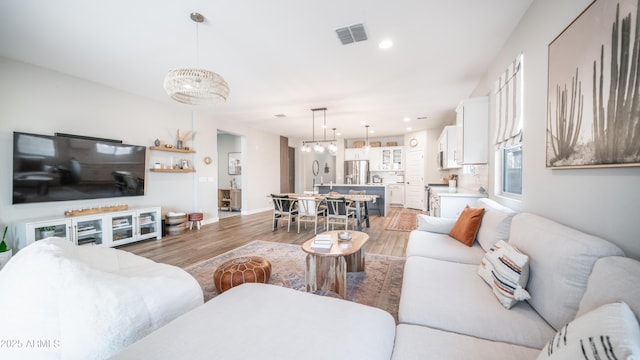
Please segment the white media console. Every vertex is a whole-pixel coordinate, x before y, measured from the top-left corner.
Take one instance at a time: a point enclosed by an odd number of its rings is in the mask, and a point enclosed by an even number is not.
[[[66,217],[55,217],[26,220],[12,224],[14,247],[20,249],[39,240],[53,236],[65,238],[77,245],[93,245],[109,247],[117,246],[137,241],[154,238],[160,239],[162,235],[161,223],[161,207],[151,207],[149,208],[131,209],[95,214]]]

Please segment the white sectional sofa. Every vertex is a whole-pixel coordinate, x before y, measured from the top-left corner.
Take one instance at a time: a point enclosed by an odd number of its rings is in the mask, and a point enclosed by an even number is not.
[[[26,247],[16,254],[0,272],[0,307],[3,313],[0,323],[0,359],[105,359],[184,313],[203,304],[203,295],[200,285],[190,274],[177,267],[152,261],[121,250],[91,246],[79,248],[64,238],[48,238]]]
[[[477,206],[486,208],[476,243],[469,247],[447,236],[456,219],[431,218],[419,214],[419,228],[411,233],[407,249],[399,316],[393,359],[519,359],[536,359],[547,342],[566,324],[576,317],[605,304],[617,301],[626,301],[637,317],[640,313],[640,288],[636,285],[640,279],[640,262],[624,257],[621,249],[606,240],[585,234],[547,219],[528,213],[518,214],[488,199],[480,199]],[[532,299],[520,302],[509,310],[502,306],[487,283],[478,274],[478,266],[486,251],[499,240],[506,240],[530,258],[529,279],[527,287]]]
[[[517,213],[488,199],[480,199],[477,206],[485,208],[476,240],[469,248],[448,235],[457,220],[419,216],[419,228],[410,234],[399,311],[399,324],[395,323],[391,315],[379,309],[329,297],[324,297],[266,284],[245,284],[231,289],[202,305],[202,294],[196,282],[184,271],[170,267],[162,269],[150,261],[112,249],[100,249],[96,252],[52,242],[22,250],[0,273],[0,289],[13,288],[9,301],[0,295],[0,308],[18,310],[0,324],[0,339],[41,337],[61,340],[62,348],[53,352],[30,352],[31,358],[100,359],[113,355],[118,348],[125,348],[113,357],[117,359],[317,359],[365,359],[370,360],[455,359],[541,359],[575,350],[574,338],[583,328],[616,341],[630,336],[627,346],[640,357],[640,329],[637,318],[640,313],[640,262],[623,256],[623,252],[612,243],[529,213]],[[528,291],[531,297],[508,309],[499,302],[492,289],[478,274],[479,265],[488,250],[502,239],[529,256]],[[0,348],[0,358],[16,354]],[[616,327],[614,331],[597,329],[602,325]],[[549,349],[544,346],[552,339],[554,346]],[[578,358],[569,354],[561,359]]]

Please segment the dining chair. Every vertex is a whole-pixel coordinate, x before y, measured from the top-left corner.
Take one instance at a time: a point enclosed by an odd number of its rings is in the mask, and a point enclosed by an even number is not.
[[[366,194],[366,190],[349,190],[349,195],[364,195]],[[354,211],[356,210],[354,201],[349,201],[348,199],[348,207]],[[361,214],[364,216],[364,202],[359,202]]]
[[[321,198],[317,198],[313,196],[305,196],[297,198],[298,206],[298,234],[300,230],[301,223],[305,223],[305,230],[306,228],[306,223],[310,222],[314,223],[314,234],[317,234],[318,222],[326,216],[326,206],[322,204],[325,201]],[[326,221],[325,223],[325,230],[326,228]]]
[[[298,215],[298,212],[296,199],[289,198],[289,195],[282,195],[270,194],[274,204],[272,231],[276,228],[279,220],[287,220],[287,230],[289,233],[291,222],[295,221]]]
[[[355,219],[355,211],[349,208],[346,200],[344,196],[340,197],[327,197],[325,200],[327,204],[326,227],[327,225],[327,229],[330,223],[333,231],[336,224],[345,226],[345,230],[348,230],[348,224],[350,219]]]

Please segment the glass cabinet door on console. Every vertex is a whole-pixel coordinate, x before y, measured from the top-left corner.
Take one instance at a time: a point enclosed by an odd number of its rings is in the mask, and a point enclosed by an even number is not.
[[[159,239],[161,236],[161,230],[159,226],[161,222],[160,208],[156,209],[150,210],[138,211],[137,220],[137,228],[138,240],[153,238],[155,237]]]
[[[73,224],[74,235],[76,245],[105,245],[105,237],[103,232],[104,224],[104,216],[97,216],[95,217],[83,217],[79,219],[74,219]]]
[[[111,218],[112,245],[116,246],[130,242],[135,240],[134,222],[135,218],[135,212],[130,212],[116,215]]]
[[[36,241],[42,240],[51,237],[57,237],[64,238],[74,243],[74,237],[71,230],[72,226],[72,223],[70,219],[57,220],[27,223],[26,230],[26,234],[23,236],[18,236],[20,243],[25,246],[33,243]]]

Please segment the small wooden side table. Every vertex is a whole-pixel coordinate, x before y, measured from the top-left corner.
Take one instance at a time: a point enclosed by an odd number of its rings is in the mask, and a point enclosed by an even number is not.
[[[347,272],[360,272],[365,271],[365,256],[364,245],[369,240],[369,235],[365,233],[357,231],[349,231],[353,237],[348,241],[343,241],[339,240],[338,235],[341,231],[329,231],[321,234],[330,234],[333,242],[332,247],[326,250],[313,248],[311,247],[315,237],[308,240],[302,245],[302,249],[308,254],[306,258],[306,288],[307,292],[312,292],[318,290],[329,290],[337,293],[344,299],[346,299],[347,290],[346,285],[346,276]]]

